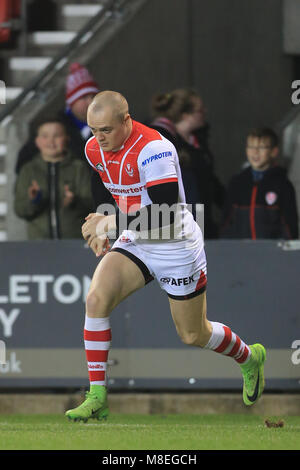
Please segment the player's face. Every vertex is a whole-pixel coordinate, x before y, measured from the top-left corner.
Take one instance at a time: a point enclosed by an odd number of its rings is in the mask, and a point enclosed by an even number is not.
[[[68,137],[63,126],[58,123],[46,123],[39,127],[37,136],[35,142],[42,155],[46,157],[53,158],[62,156],[67,146],[68,141]]]
[[[98,143],[102,150],[109,152],[110,151],[116,151],[120,149],[127,139],[130,133],[130,125],[131,119],[128,113],[122,120],[113,115],[110,109],[105,109],[99,113],[93,112],[88,112],[87,121],[90,128]]]
[[[263,171],[267,169],[271,165],[273,158],[277,156],[278,151],[278,147],[272,147],[268,138],[248,137],[247,141],[246,152],[248,160],[250,164],[253,169],[259,171]]]

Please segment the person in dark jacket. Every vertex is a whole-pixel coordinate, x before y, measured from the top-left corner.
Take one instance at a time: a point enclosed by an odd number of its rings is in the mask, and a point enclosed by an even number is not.
[[[204,238],[218,238],[218,227],[213,215],[213,206],[216,205],[219,209],[223,208],[226,191],[223,185],[215,174],[213,156],[208,147],[208,135],[209,127],[206,121],[206,110],[203,101],[196,91],[188,89],[176,89],[169,93],[155,95],[152,100],[152,112],[154,119],[149,125],[173,143],[177,150],[179,158],[187,204],[204,204]]]
[[[233,177],[229,185],[227,199],[225,204],[221,234],[221,238],[247,239],[298,239],[298,218],[295,193],[292,183],[288,180],[285,169],[277,164],[276,160],[279,153],[279,146],[277,134],[270,128],[258,128],[250,131],[247,137],[246,154],[250,166]]]
[[[93,195],[94,205],[94,211],[98,205],[106,201],[108,197],[105,190],[99,183],[99,175],[91,169],[86,160],[84,154],[84,149],[87,141],[92,135],[91,131],[86,121],[87,117],[87,109],[93,98],[99,91],[99,86],[87,69],[77,62],[73,62],[70,66],[68,75],[66,79],[65,108],[58,112],[59,121],[62,121],[70,138],[69,143],[70,152],[74,157],[84,161],[90,173],[91,183],[91,190]],[[21,149],[18,156],[15,170],[18,175],[23,165],[28,162],[38,154],[39,150],[36,145],[34,136],[31,136],[27,143]],[[109,202],[113,202],[110,197]]]
[[[81,228],[86,216],[91,212],[93,205],[90,183],[90,174],[84,162],[73,156],[68,148],[69,139],[63,123],[56,118],[49,118],[38,125],[35,141],[39,152],[22,167],[16,181],[14,207],[16,214],[27,221],[28,240],[55,239],[70,239],[82,237]]]

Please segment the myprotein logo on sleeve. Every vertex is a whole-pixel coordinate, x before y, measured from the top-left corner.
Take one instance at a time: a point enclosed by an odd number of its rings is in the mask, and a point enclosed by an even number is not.
[[[146,166],[146,165],[151,163],[151,162],[159,160],[163,158],[170,157],[172,156],[172,152],[170,151],[165,151],[167,152],[163,152],[153,155],[146,159],[142,162],[142,166]]]

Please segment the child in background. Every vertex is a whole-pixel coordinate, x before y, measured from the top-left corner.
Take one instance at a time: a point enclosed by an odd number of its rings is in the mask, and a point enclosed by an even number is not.
[[[72,155],[68,149],[69,139],[64,123],[56,118],[45,120],[38,125],[35,140],[39,153],[31,160],[23,166],[17,178],[15,192],[15,211],[18,216],[28,221],[28,239],[64,239],[82,238],[81,226],[88,213],[92,211],[93,205],[91,193],[90,174],[85,163]]]
[[[285,169],[277,164],[277,159],[279,152],[279,146],[278,137],[271,128],[258,128],[250,131],[247,137],[246,146],[246,154],[250,167],[233,177],[229,185],[227,199],[225,204],[221,234],[221,238],[250,239],[298,239],[298,219],[295,194],[292,184],[287,178]]]

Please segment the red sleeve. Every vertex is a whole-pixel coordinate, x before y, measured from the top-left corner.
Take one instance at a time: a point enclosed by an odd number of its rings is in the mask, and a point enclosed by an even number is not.
[[[96,167],[95,159],[97,151],[98,151],[99,154],[99,147],[96,146],[96,142],[95,137],[91,137],[86,143],[85,148],[85,156],[88,162],[94,170],[98,173],[98,169]]]

